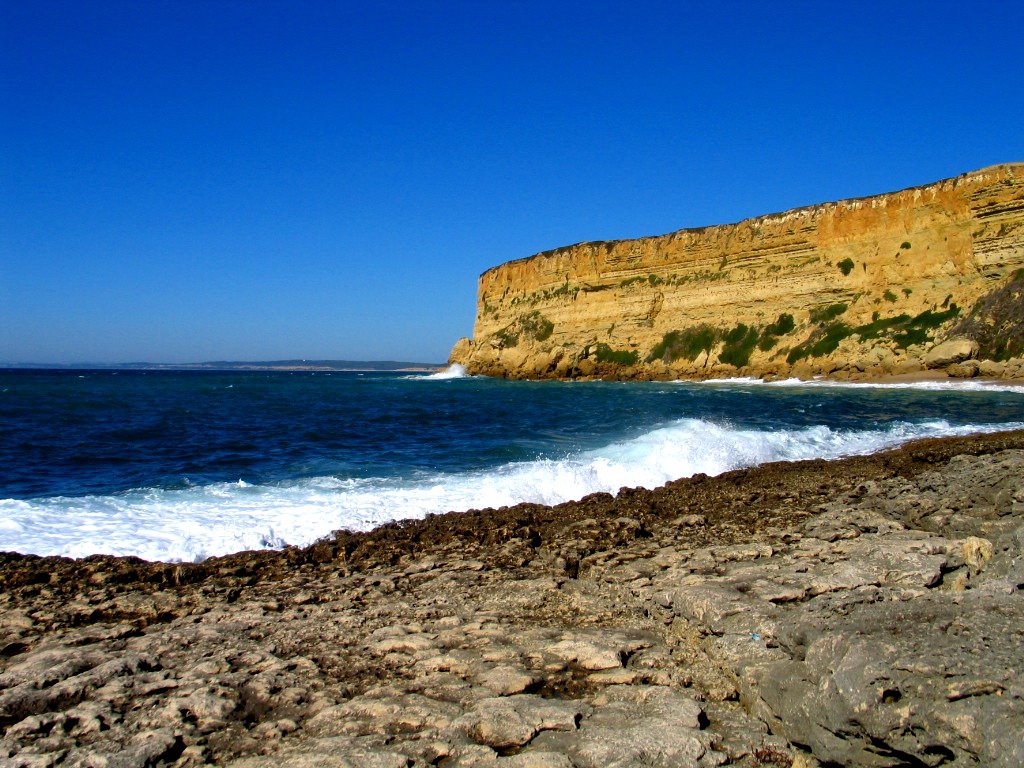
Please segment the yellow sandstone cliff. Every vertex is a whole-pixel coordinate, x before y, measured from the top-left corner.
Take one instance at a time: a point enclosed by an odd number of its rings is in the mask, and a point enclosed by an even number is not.
[[[723,376],[863,376],[937,369],[959,376],[1024,374],[1024,162],[994,166],[924,186],[876,196],[822,204],[722,225],[630,240],[579,243],[496,266],[480,276],[474,338],[458,341],[449,361],[465,365],[471,373],[520,378],[599,376],[605,378],[701,378]]]

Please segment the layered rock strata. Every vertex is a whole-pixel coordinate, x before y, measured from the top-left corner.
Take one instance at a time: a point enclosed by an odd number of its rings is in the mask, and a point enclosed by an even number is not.
[[[480,276],[474,337],[457,342],[450,359],[474,373],[521,378],[596,376],[608,378],[702,378],[720,376],[877,375],[935,369],[957,376],[1024,376],[1024,163],[995,166],[901,192],[823,204],[755,218],[735,224],[683,230],[661,236],[610,242],[588,242],[549,251],[494,267]],[[966,351],[941,364],[926,358],[933,347],[952,339]]]
[[[652,491],[626,489],[551,508],[527,504],[388,526],[367,534],[342,534],[306,549],[242,554],[194,565],[147,563],[133,559],[0,556],[0,763],[11,766],[185,766],[389,768],[676,768],[708,766],[1020,766],[1024,760],[1024,598],[1024,432],[915,444],[891,453],[832,462],[780,463],[710,478],[699,476]]]

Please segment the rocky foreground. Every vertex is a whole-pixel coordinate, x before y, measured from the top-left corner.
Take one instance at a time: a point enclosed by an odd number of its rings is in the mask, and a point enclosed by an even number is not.
[[[0,764],[12,766],[278,766],[574,768],[740,765],[1021,766],[1024,760],[1024,432],[923,443],[872,457],[787,464],[679,481],[654,491],[627,490],[550,508],[533,505],[437,517],[278,553],[247,553],[186,566],[99,557],[79,561],[0,554]]]

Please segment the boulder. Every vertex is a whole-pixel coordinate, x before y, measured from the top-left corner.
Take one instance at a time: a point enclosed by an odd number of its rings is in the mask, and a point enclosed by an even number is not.
[[[953,338],[935,345],[924,355],[924,363],[927,368],[932,369],[943,368],[952,364],[960,363],[974,357],[978,352],[979,347],[977,342],[971,339],[963,338]]]
[[[1003,375],[1004,369],[1004,364],[990,360],[981,360],[979,363],[979,374],[984,377],[997,378]]]
[[[946,370],[949,376],[955,378],[972,378],[978,376],[980,372],[980,367],[977,361],[973,360],[968,360],[961,363],[955,363],[948,366]]]

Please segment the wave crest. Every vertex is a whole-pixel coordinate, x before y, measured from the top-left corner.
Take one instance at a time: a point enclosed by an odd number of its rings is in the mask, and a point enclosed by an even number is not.
[[[426,376],[412,377],[421,380],[444,380],[465,378],[470,377],[464,366],[455,362],[443,370],[437,372]]]
[[[165,489],[145,488],[107,496],[59,497],[25,500],[0,500],[0,551],[80,557],[96,553],[138,556],[149,560],[188,561],[245,550],[308,544],[338,529],[367,530],[396,519],[421,518],[434,513],[511,505],[522,502],[556,504],[601,491],[614,493],[623,487],[656,487],[668,481],[698,473],[711,475],[773,461],[839,457],[872,453],[913,439],[1024,428],[1024,424],[950,426],[949,422],[895,423],[883,429],[852,431],[819,426],[782,430],[743,429],[699,419],[684,419],[596,450],[505,465],[486,471],[423,475],[412,480],[318,477],[274,485],[255,485],[239,482]]]

